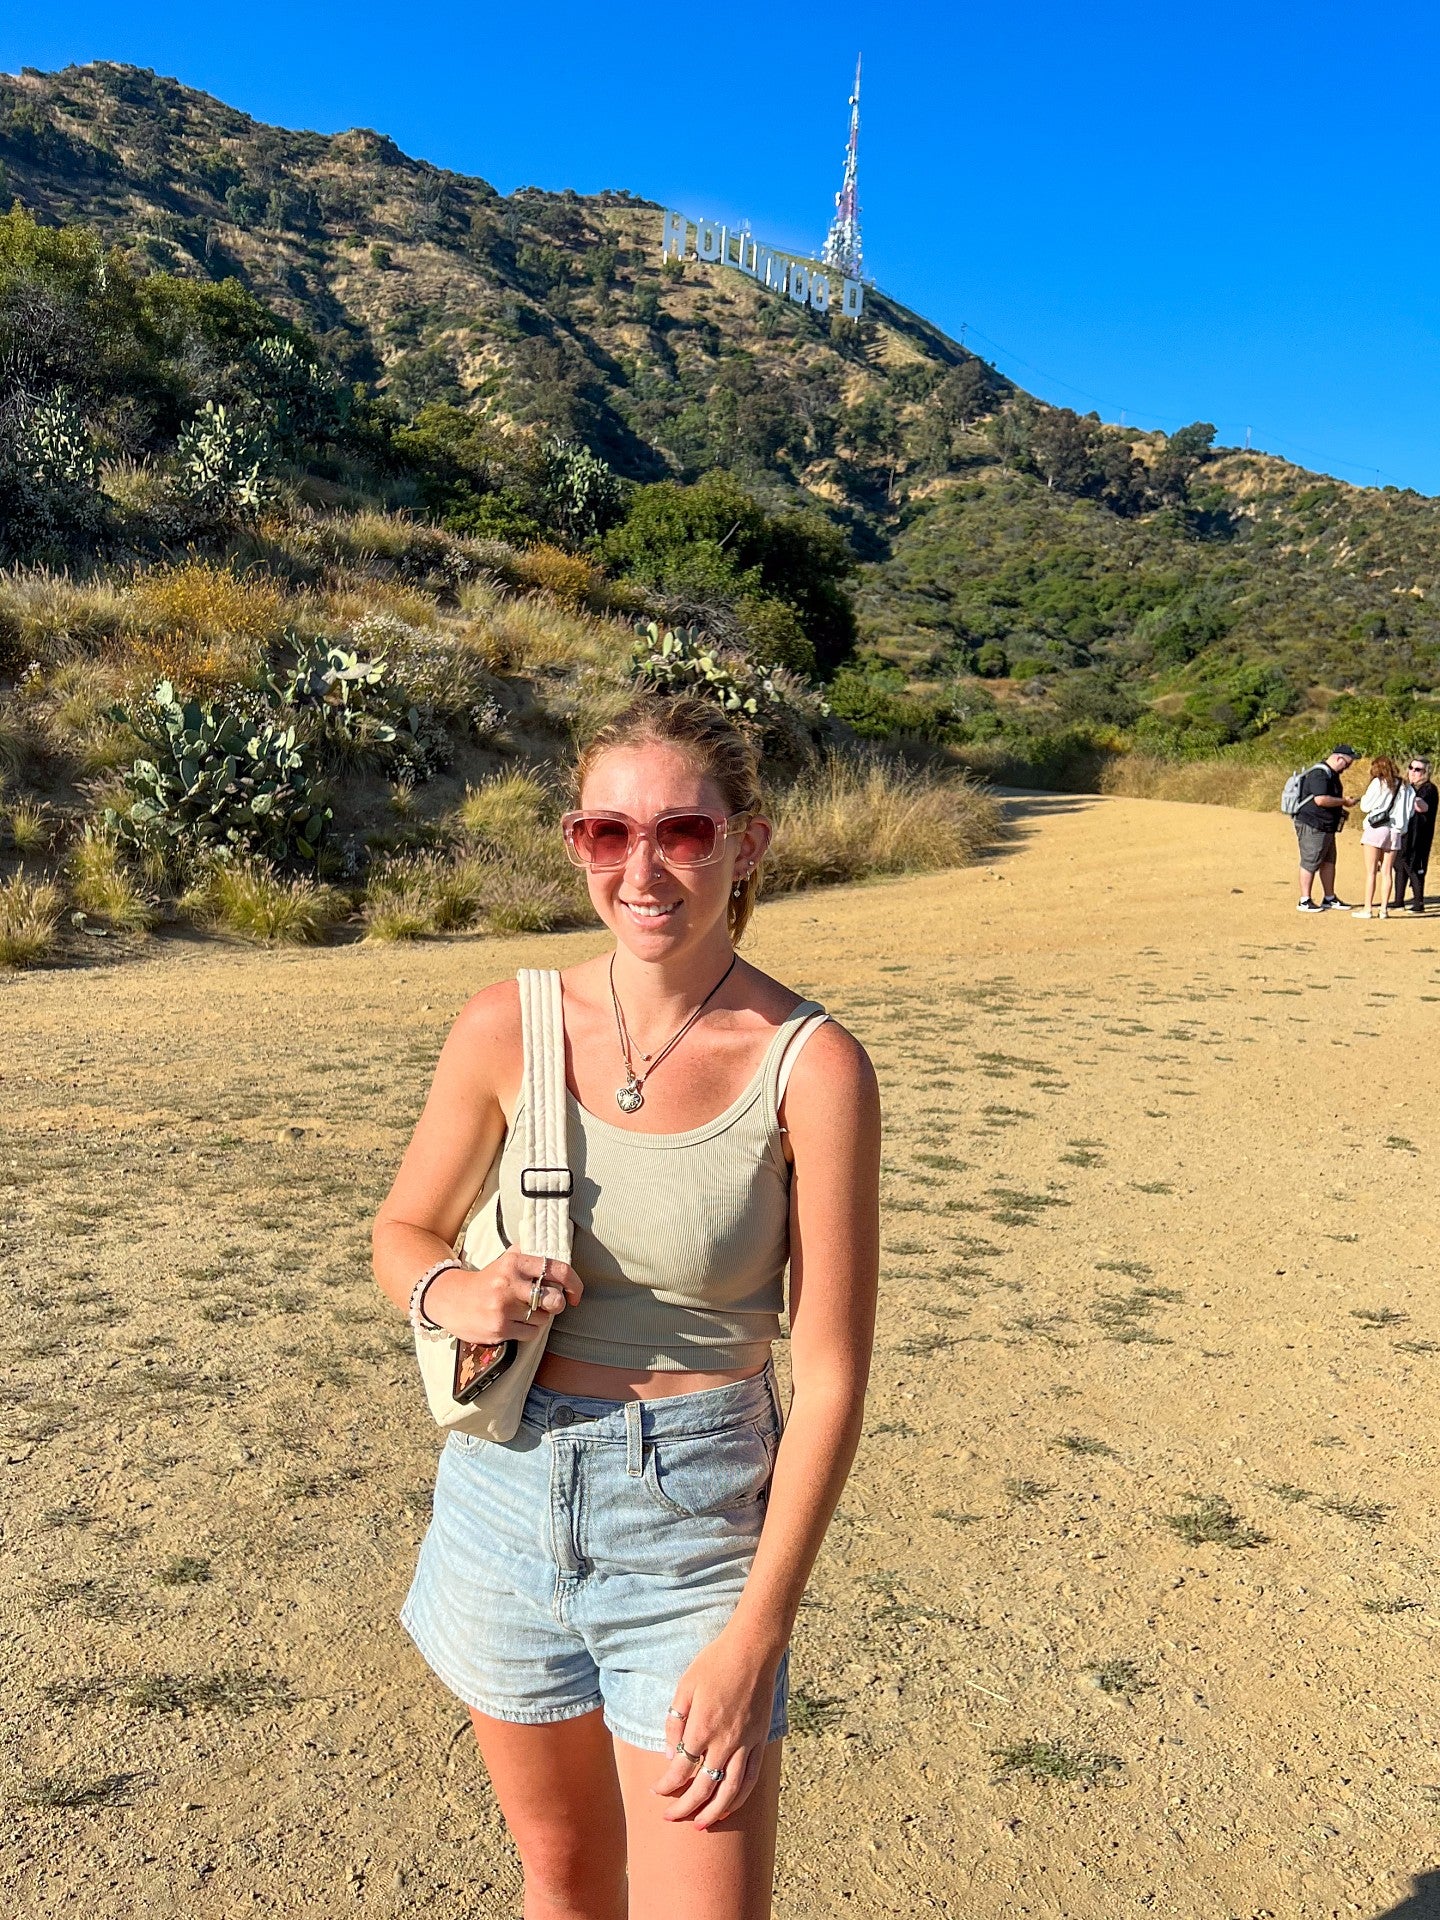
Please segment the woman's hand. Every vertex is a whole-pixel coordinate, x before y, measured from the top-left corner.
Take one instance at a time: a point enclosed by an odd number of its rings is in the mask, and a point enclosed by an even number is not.
[[[441,1272],[425,1291],[423,1309],[427,1318],[461,1340],[487,1345],[537,1338],[565,1305],[578,1303],[584,1287],[568,1263],[521,1253],[512,1247],[483,1269],[453,1268]],[[534,1285],[543,1268],[546,1277],[535,1312],[527,1322]]]
[[[727,1628],[693,1660],[677,1686],[665,1729],[670,1763],[652,1791],[675,1802],[662,1816],[668,1821],[692,1820],[703,1831],[735,1811],[750,1794],[760,1771],[770,1727],[779,1654],[762,1654],[731,1628]]]

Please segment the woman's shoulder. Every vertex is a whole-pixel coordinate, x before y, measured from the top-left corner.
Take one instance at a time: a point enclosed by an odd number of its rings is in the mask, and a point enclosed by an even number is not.
[[[496,982],[474,993],[457,1014],[443,1052],[461,1071],[497,1091],[517,1081],[523,1048],[519,985],[513,977]]]

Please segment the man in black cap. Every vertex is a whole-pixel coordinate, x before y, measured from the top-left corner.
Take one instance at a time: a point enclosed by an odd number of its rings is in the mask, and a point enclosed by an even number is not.
[[[1334,892],[1336,851],[1335,836],[1344,824],[1345,813],[1359,802],[1343,795],[1342,775],[1358,757],[1354,748],[1344,743],[1333,748],[1325,760],[1307,770],[1301,781],[1301,802],[1294,816],[1299,846],[1299,912],[1315,913],[1343,905]],[[1322,887],[1322,900],[1318,905],[1312,898],[1313,882],[1318,874]]]
[[[1414,895],[1409,910],[1413,914],[1424,913],[1425,877],[1435,830],[1437,805],[1440,795],[1431,777],[1428,763],[1422,755],[1411,755],[1406,778],[1416,794],[1414,804],[1395,863],[1395,898],[1392,904],[1397,909],[1405,905],[1407,890]]]

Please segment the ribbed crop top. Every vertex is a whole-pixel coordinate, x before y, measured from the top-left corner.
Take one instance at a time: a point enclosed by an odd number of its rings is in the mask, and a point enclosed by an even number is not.
[[[573,1265],[585,1288],[581,1299],[555,1318],[547,1350],[567,1358],[636,1370],[719,1371],[761,1365],[779,1332],[788,1254],[791,1169],[782,1149],[778,1111],[784,1065],[802,1028],[824,1009],[805,1000],[779,1026],[752,1081],[723,1113],[698,1127],[679,1133],[639,1134],[599,1119],[567,1092],[568,1152],[572,1177]],[[524,1158],[519,1129],[512,1123],[502,1154],[499,1175],[502,1221],[520,1218],[519,1174]]]

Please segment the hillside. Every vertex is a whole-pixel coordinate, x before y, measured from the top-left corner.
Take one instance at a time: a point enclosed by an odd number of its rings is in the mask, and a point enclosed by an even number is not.
[[[267,127],[204,95],[137,69],[102,64],[0,81],[2,187],[47,223],[87,222],[143,270],[215,283],[238,278],[266,308],[309,331],[325,363],[398,422],[456,407],[500,430],[527,429],[587,445],[627,481],[690,481],[725,470],[766,506],[820,508],[843,530],[859,562],[859,655],[834,688],[834,708],[863,734],[917,733],[949,743],[1088,726],[1173,754],[1311,732],[1338,703],[1364,696],[1372,735],[1435,726],[1427,700],[1440,679],[1440,504],[1414,493],[1353,488],[1264,455],[1215,450],[1203,425],[1170,436],[1126,433],[1037,402],[920,318],[873,290],[860,323],[814,316],[723,267],[660,262],[660,207],[619,190],[592,197],[523,188],[506,198],[485,183],[410,159],[383,135],[360,129],[328,137]],[[454,497],[393,483],[386,503],[431,512],[462,532],[512,533],[484,512],[456,518]]]

